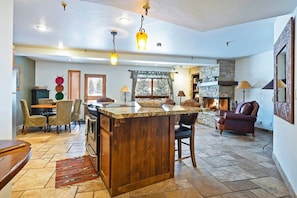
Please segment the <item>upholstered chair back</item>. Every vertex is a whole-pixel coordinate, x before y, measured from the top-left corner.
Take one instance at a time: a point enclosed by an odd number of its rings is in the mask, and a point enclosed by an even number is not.
[[[54,125],[65,125],[70,123],[71,121],[71,115],[72,105],[73,101],[71,100],[61,100],[56,102],[56,124]]]
[[[26,123],[27,119],[29,119],[30,114],[27,104],[26,100],[22,99],[20,101],[23,114],[24,123]]]
[[[82,108],[80,108],[82,101],[81,99],[75,99],[73,109],[71,115],[71,121],[77,121],[79,120],[80,110]]]
[[[39,98],[38,100],[38,104],[52,104],[53,103],[53,99],[47,98]]]

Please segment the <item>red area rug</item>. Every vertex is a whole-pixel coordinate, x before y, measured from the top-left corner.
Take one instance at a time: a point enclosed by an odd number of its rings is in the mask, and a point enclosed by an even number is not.
[[[60,160],[56,162],[56,174],[55,187],[58,188],[60,187],[74,184],[87,181],[92,180],[99,177],[94,168],[91,162],[91,160],[89,156],[84,156],[82,157],[72,158],[68,159]]]

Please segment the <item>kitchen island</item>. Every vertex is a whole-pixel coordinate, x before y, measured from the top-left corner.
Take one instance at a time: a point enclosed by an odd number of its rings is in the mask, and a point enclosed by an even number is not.
[[[99,169],[100,175],[108,190],[111,196],[115,196],[127,192],[158,182],[174,177],[174,138],[175,140],[174,126],[176,122],[176,115],[181,114],[196,113],[202,110],[200,108],[192,107],[165,105],[155,108],[141,107],[136,103],[128,105],[112,105],[98,108],[99,114],[98,123],[99,121],[100,147],[100,164]]]

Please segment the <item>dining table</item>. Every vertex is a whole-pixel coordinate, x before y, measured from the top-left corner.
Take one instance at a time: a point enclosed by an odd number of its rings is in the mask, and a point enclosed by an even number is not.
[[[32,107],[30,108],[44,109],[52,109],[56,108],[56,104],[35,104],[30,106]]]
[[[33,108],[38,109],[42,109],[45,111],[41,112],[41,115],[47,116],[46,117],[47,126],[48,124],[49,116],[56,115],[56,112],[51,111],[57,107],[57,105],[55,104],[33,104],[32,106],[31,104],[31,109]],[[49,129],[48,130],[49,132]]]

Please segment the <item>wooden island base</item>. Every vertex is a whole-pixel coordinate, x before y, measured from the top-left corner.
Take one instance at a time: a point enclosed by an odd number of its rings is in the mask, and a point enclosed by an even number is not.
[[[100,174],[111,196],[117,195],[137,189],[148,185],[174,177],[174,131],[175,117],[174,115],[166,116],[144,117],[117,119],[101,114],[100,117],[100,149],[101,155]]]
[[[117,104],[104,105],[97,109],[97,124],[98,138],[97,145],[99,156],[98,160],[99,168],[99,173],[109,192],[112,197],[124,193],[144,187],[174,177],[174,147],[175,133],[174,129],[176,120],[176,115],[201,112],[201,108],[176,105],[162,105],[162,107],[142,107],[134,101],[130,104],[121,105]]]

